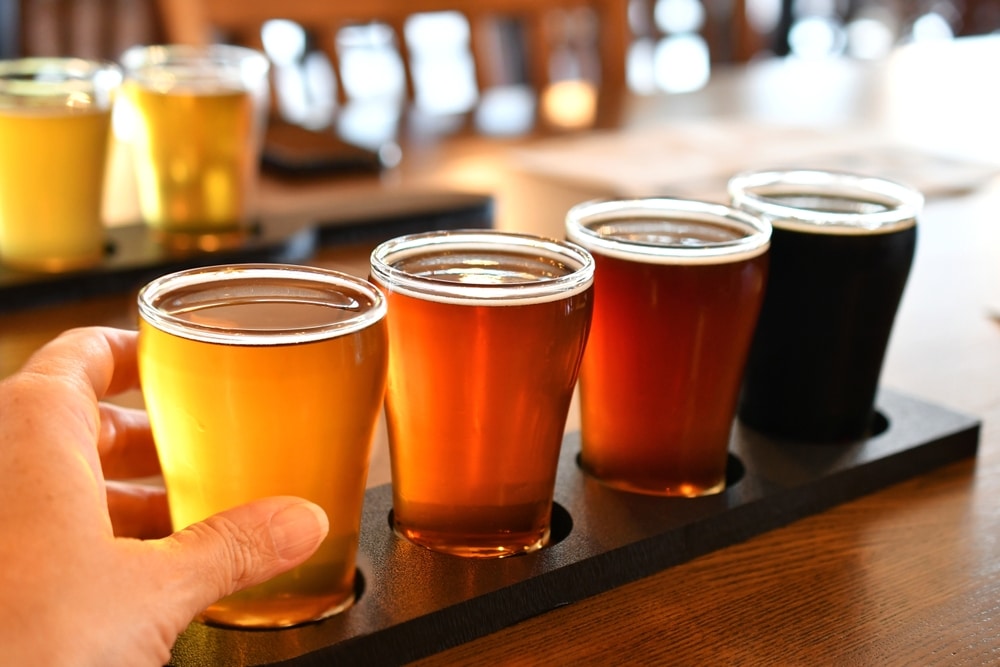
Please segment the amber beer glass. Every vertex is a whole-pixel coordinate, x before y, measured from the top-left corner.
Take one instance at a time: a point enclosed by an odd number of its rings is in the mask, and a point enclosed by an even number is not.
[[[126,72],[123,134],[131,145],[142,218],[168,245],[210,248],[243,238],[254,217],[254,191],[258,173],[263,128],[268,104],[268,61],[264,54],[242,47],[217,44],[208,46],[162,45],[134,47],[125,52],[121,60]]]
[[[923,203],[922,195],[911,187],[880,178],[854,174],[811,170],[746,172],[731,178],[729,189],[733,205],[772,221],[773,228],[771,273],[758,328],[752,347],[738,411],[741,422],[772,437],[809,442],[851,441],[868,436],[877,428],[875,402],[884,356],[915,251],[917,231],[916,220]]]
[[[90,267],[103,262],[106,242],[102,216],[105,175],[113,104],[123,74],[115,63],[68,58],[27,58],[0,62],[0,261],[13,268],[31,271],[55,272]]]
[[[635,200],[586,202],[571,209],[566,220],[567,236],[592,252],[596,260],[594,320],[580,376],[582,467],[601,482],[626,491],[665,496],[703,496],[724,490],[728,450],[740,382],[767,277],[770,225],[755,218],[722,205],[674,199]]]
[[[330,533],[308,562],[265,583],[218,601],[203,612],[202,621],[245,628],[289,626],[329,616],[351,606],[355,596],[355,561],[371,443],[383,399],[387,361],[385,302],[379,290],[365,281],[332,271],[282,265],[232,265],[183,271],[154,280],[139,292],[140,331],[139,360],[141,381],[165,481],[174,529],[180,529],[225,509],[268,495],[297,495],[319,504],[329,516]]]
[[[548,543],[557,466],[566,420],[591,319],[593,259],[585,250],[564,242],[520,234],[490,231],[458,231],[405,236],[383,243],[372,254],[371,276],[387,295],[391,353],[386,406],[392,473],[394,530],[400,535],[429,549],[469,557],[502,557],[536,550]]]

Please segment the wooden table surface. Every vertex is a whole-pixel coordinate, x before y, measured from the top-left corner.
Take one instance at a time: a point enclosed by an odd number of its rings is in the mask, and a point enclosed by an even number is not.
[[[917,258],[894,331],[883,375],[886,386],[983,420],[978,458],[956,463],[605,593],[552,611],[420,661],[422,665],[555,664],[982,665],[1000,663],[1000,325],[993,315],[1000,310],[1000,186],[990,181],[970,192],[930,197],[920,222]],[[681,97],[634,98],[623,107],[620,121],[632,131],[662,126],[680,118],[734,118],[810,124],[837,132],[862,124],[881,128],[890,137],[906,135],[930,149],[947,149],[977,159],[1000,158],[1000,127],[993,93],[962,77],[967,59],[1000,54],[1000,45],[978,41],[961,47],[927,49],[909,59],[910,74],[900,74],[895,65],[847,66],[828,63],[764,64],[719,73],[707,90]],[[349,207],[367,199],[441,187],[493,192],[497,198],[497,226],[561,235],[562,214],[573,202],[610,193],[607,188],[544,178],[517,170],[505,156],[514,141],[472,140],[440,148],[423,148],[408,155],[400,169],[381,178],[303,185],[269,182],[262,185],[263,204],[272,211]],[[0,375],[10,374],[32,351],[63,329],[86,324],[135,327],[134,293],[0,314]],[[366,246],[325,248],[314,263],[364,274]],[[389,481],[383,433],[379,433],[370,484]],[[575,407],[566,428],[579,426]]]

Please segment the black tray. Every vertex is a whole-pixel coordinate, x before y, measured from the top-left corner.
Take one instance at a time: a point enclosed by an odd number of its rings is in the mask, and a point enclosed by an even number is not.
[[[977,454],[980,424],[977,419],[890,391],[882,391],[878,403],[884,431],[866,440],[840,445],[817,445],[773,441],[738,425],[733,436],[726,491],[716,496],[694,499],[648,497],[610,490],[584,475],[575,464],[580,444],[576,433],[566,436],[561,454],[553,515],[553,544],[532,554],[497,560],[472,560],[434,553],[395,536],[390,527],[391,491],[389,484],[368,490],[365,503],[358,565],[362,590],[356,605],[341,614],[321,622],[284,630],[240,631],[194,623],[178,638],[171,665],[260,665],[401,664],[438,652],[545,612],[616,587],[944,465]]]
[[[215,264],[257,262],[299,263],[308,261],[320,248],[331,245],[383,240],[403,234],[444,229],[492,227],[493,202],[490,196],[455,192],[425,192],[386,197],[380,201],[367,201],[350,205],[340,202],[331,203],[331,211],[319,212],[309,220],[302,217],[261,219],[242,242],[232,247],[210,252],[197,250],[171,250],[161,244],[147,226],[142,223],[108,228],[108,252],[102,264],[91,269],[52,274],[17,271],[0,265],[0,312],[70,301],[104,294],[134,291],[153,278],[176,270]]]

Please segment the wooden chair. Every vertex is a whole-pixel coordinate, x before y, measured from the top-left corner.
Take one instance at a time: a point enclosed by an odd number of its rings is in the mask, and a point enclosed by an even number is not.
[[[490,32],[514,23],[521,38],[525,59],[524,73],[531,87],[541,89],[552,82],[552,55],[558,45],[560,14],[581,7],[592,13],[592,25],[598,29],[594,45],[599,59],[599,86],[623,89],[626,79],[626,54],[630,38],[628,19],[628,0],[378,0],[343,1],[287,0],[160,0],[166,34],[169,42],[197,44],[221,41],[261,47],[261,26],[270,19],[286,19],[303,26],[338,74],[341,65],[337,39],[338,32],[346,26],[380,23],[391,28],[404,67],[407,95],[412,98],[415,92],[413,68],[404,32],[406,21],[416,13],[456,11],[464,15],[470,26],[470,46],[475,66],[475,80],[481,91],[495,84],[509,68],[497,64],[496,39],[489,39]],[[344,102],[344,85],[339,85],[338,94]]]
[[[0,45],[3,57],[34,56],[70,56],[116,60],[125,49],[137,43],[155,43],[164,40],[157,0],[0,0]]]

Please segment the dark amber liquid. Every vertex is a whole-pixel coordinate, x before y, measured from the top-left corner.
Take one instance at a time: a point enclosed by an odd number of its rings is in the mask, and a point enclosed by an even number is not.
[[[631,491],[659,495],[696,496],[718,492],[724,487],[726,460],[738,389],[766,278],[768,260],[765,254],[723,263],[676,264],[623,260],[596,252],[595,305],[592,328],[581,372],[582,445],[581,462],[586,470],[606,484]],[[693,227],[685,232],[696,245],[701,237]]]

